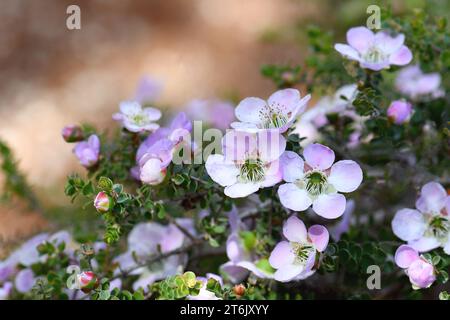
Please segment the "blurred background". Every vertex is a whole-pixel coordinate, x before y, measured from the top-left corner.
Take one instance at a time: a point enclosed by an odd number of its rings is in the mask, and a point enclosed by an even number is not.
[[[83,172],[72,153],[73,145],[64,143],[60,135],[63,125],[90,122],[103,129],[113,125],[111,115],[117,110],[119,101],[132,97],[138,82],[146,74],[160,80],[164,87],[158,106],[180,108],[194,98],[221,98],[253,96],[267,97],[273,90],[273,84],[260,75],[261,64],[300,64],[307,51],[306,37],[303,33],[305,26],[312,23],[330,28],[342,38],[347,26],[365,23],[367,5],[381,1],[368,1],[244,0],[122,0],[118,1],[102,0],[69,1],[61,0],[2,0],[0,14],[0,138],[10,146],[19,162],[19,167],[46,207],[63,207],[69,203],[62,190],[66,176],[72,172]],[[0,238],[6,241],[20,239],[46,226],[49,219],[19,203],[0,204]],[[71,3],[81,7],[81,30],[68,30],[66,26],[66,9]],[[397,13],[421,5],[424,1],[389,1]]]

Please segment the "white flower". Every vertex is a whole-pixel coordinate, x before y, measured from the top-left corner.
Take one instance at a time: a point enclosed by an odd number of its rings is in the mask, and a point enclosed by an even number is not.
[[[418,65],[413,65],[404,68],[399,72],[395,81],[396,88],[402,93],[414,100],[428,96],[433,99],[441,97],[445,95],[444,91],[440,88],[441,82],[441,77],[439,73],[423,73]]]
[[[407,241],[409,246],[420,252],[424,252],[432,250],[439,247],[443,248],[445,253],[450,254],[450,221],[448,215],[450,208],[450,196],[448,196],[446,191],[439,183],[433,182],[429,182],[422,187],[420,196],[416,202],[416,209],[411,209],[405,208],[397,211],[392,222],[392,228],[395,235],[404,241]]]
[[[239,103],[235,110],[235,116],[241,122],[233,122],[231,125],[232,128],[253,132],[266,129],[274,129],[282,133],[286,131],[292,124],[298,115],[305,110],[307,102],[310,100],[310,95],[301,98],[299,90],[293,89],[285,89],[277,91],[271,95],[267,101],[259,98],[253,97],[246,98]]]
[[[335,44],[335,49],[348,59],[358,61],[361,67],[377,71],[390,67],[390,65],[407,65],[412,59],[412,54],[408,47],[404,45],[405,38],[403,34],[399,34],[394,37],[385,31],[380,31],[375,34],[366,27],[355,27],[348,30],[347,35],[347,40],[348,44]]]
[[[161,113],[158,109],[150,107],[143,108],[138,102],[134,101],[124,101],[120,103],[120,113],[113,114],[113,119],[117,121],[121,121],[123,126],[128,130],[132,132],[153,131],[159,128],[159,124],[153,123],[161,118]]]
[[[283,206],[295,211],[303,211],[307,209],[312,205],[313,210],[319,215],[325,218],[332,219],[339,217],[344,213],[346,206],[346,200],[345,196],[338,192],[348,193],[357,189],[361,183],[363,178],[362,170],[358,164],[351,160],[342,160],[333,164],[335,159],[335,155],[333,151],[327,147],[320,144],[310,144],[304,150],[303,154],[305,161],[297,154],[291,151],[286,151],[280,159],[283,177],[287,183],[280,186],[278,190],[278,195]]]
[[[274,279],[278,281],[285,282],[293,280],[301,280],[307,278],[315,272],[314,268],[317,252],[323,252],[327,247],[329,240],[329,234],[326,228],[321,225],[313,225],[307,230],[303,222],[295,216],[291,216],[283,225],[283,234],[287,240],[278,243],[270,255],[269,262],[273,268],[277,269],[274,275]]]
[[[205,166],[210,177],[217,183],[225,188],[224,193],[231,198],[245,197],[257,191],[261,188],[273,186],[281,180],[281,173],[278,163],[278,159],[285,149],[286,143],[285,139],[277,133],[273,133],[266,131],[255,133],[240,132],[234,130],[228,132],[223,139],[223,145],[224,155],[216,154],[208,156]]]

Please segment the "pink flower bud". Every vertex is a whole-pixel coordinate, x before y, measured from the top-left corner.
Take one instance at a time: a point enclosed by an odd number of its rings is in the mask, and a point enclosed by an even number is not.
[[[86,272],[82,272],[78,275],[78,279],[80,283],[82,286],[86,286],[95,278],[95,274],[93,272],[89,271],[84,271]]]
[[[436,279],[434,268],[432,264],[425,260],[426,259],[421,258],[416,260],[408,267],[407,272],[411,283],[415,286],[419,288],[426,288],[430,286]]]
[[[63,128],[61,133],[64,140],[69,143],[74,142],[82,141],[84,139],[82,130],[79,126],[73,125],[68,125]]]
[[[401,245],[397,250],[395,254],[395,261],[398,266],[405,269],[406,273],[409,277],[409,279],[414,288],[428,288],[436,279],[435,273],[434,266],[417,252],[417,250],[410,246],[406,245]]]
[[[111,207],[112,202],[110,197],[103,191],[102,191],[98,193],[94,201],[94,206],[98,212],[105,213],[103,212],[107,212],[111,209],[112,205]]]
[[[390,119],[396,124],[402,124],[408,121],[412,113],[412,106],[409,102],[401,100],[396,100],[391,103],[387,111],[387,114]]]
[[[80,288],[83,292],[87,293],[93,289],[91,288],[94,288],[98,286],[98,280],[95,274],[91,271],[85,271],[78,274],[78,283],[80,284]]]
[[[149,158],[140,169],[140,178],[143,183],[151,185],[156,185],[160,183],[164,180],[166,173],[166,169],[162,166],[162,162],[158,159],[154,158]]]

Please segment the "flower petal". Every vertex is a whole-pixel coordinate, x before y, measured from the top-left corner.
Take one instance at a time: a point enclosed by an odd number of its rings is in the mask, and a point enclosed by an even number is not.
[[[16,275],[15,280],[15,286],[17,290],[21,293],[25,293],[31,290],[34,285],[36,278],[35,280],[34,274],[32,270],[27,268],[22,270]]]
[[[280,158],[280,162],[282,173],[283,180],[287,182],[294,182],[299,179],[303,178],[304,168],[304,162],[302,158],[296,153],[291,151],[285,151]]]
[[[143,111],[146,115],[149,121],[155,121],[160,119],[162,115],[161,111],[159,109],[151,107],[147,107],[143,109]]]
[[[408,267],[407,273],[412,284],[420,288],[426,288],[430,286],[436,279],[433,265],[426,261],[422,259],[417,259]]]
[[[287,89],[283,89],[277,91],[270,96],[268,100],[268,104],[270,108],[279,109],[284,114],[291,112],[295,109],[300,101],[300,92],[296,89],[289,88]]]
[[[333,151],[329,148],[321,144],[311,144],[307,146],[304,150],[303,155],[307,164],[314,169],[326,170],[326,169],[330,168],[333,163],[335,159],[335,155]]]
[[[402,240],[407,241],[416,240],[422,237],[425,231],[427,226],[425,220],[423,216],[419,211],[412,209],[405,208],[400,210],[396,213],[392,222],[392,228],[395,235]]]
[[[240,120],[241,122],[258,123],[260,122],[260,113],[266,106],[266,102],[260,98],[254,97],[249,97],[242,100],[238,105],[235,110],[236,118]]]
[[[432,237],[426,237],[424,236],[419,239],[410,241],[408,243],[409,246],[420,252],[427,252],[437,248],[441,246],[441,244],[436,238]]]
[[[335,44],[334,48],[343,56],[349,59],[357,61],[360,61],[361,59],[358,52],[355,49],[348,45],[344,44]]]
[[[249,132],[253,132],[255,133],[259,131],[260,130],[256,124],[247,122],[232,122],[230,125],[231,128],[241,131]]]
[[[120,112],[128,116],[129,115],[133,115],[139,113],[142,109],[141,105],[138,102],[134,101],[122,101],[119,105]]]
[[[281,282],[287,282],[292,280],[296,277],[304,270],[304,266],[299,264],[286,264],[277,270],[274,275],[274,279]]]
[[[344,213],[346,205],[346,200],[344,195],[338,193],[333,194],[328,194],[320,195],[313,203],[313,210],[319,215],[325,218],[330,219],[334,219],[340,217]]]
[[[220,270],[224,272],[232,283],[239,283],[241,282],[248,276],[249,272],[247,269],[236,265],[232,262],[228,262],[220,266]]]
[[[249,271],[250,271],[258,277],[261,278],[272,278],[272,276],[263,270],[258,268],[255,263],[248,261],[242,261],[235,264],[246,269]]]
[[[447,193],[445,189],[439,183],[435,182],[429,182],[422,187],[420,196],[416,202],[416,208],[425,213],[436,212],[434,213],[439,213],[445,205],[447,197]]]
[[[237,181],[237,177],[239,174],[239,170],[234,163],[230,162],[226,162],[224,156],[219,154],[215,154],[209,156],[205,164],[206,170],[209,176],[217,183],[222,186],[228,186],[233,184]]]
[[[269,262],[272,267],[276,269],[281,268],[283,265],[290,264],[295,260],[295,256],[292,250],[290,243],[286,241],[282,241],[277,244],[271,253],[269,258]]]
[[[160,242],[161,250],[162,253],[170,252],[179,248],[182,246],[185,239],[184,235],[178,227],[172,224],[171,224],[167,226],[163,236]]]
[[[444,252],[448,255],[450,255],[450,237],[448,237],[448,239],[443,248]]]
[[[256,156],[258,149],[258,135],[255,133],[243,131],[233,130],[229,130],[222,139],[222,150],[226,161],[243,161],[249,156]]]
[[[293,183],[288,183],[280,186],[278,190],[278,195],[280,199],[281,204],[285,207],[292,210],[297,211],[303,211],[310,207],[312,203],[312,201],[308,193],[305,189],[301,189]]]
[[[274,161],[270,163],[268,168],[266,169],[265,176],[264,180],[261,183],[261,187],[270,187],[282,181],[282,174],[280,166],[279,161]]]
[[[225,195],[226,195],[231,198],[238,198],[245,197],[259,190],[260,185],[256,183],[236,183],[234,184],[226,187],[224,191]]]
[[[372,31],[365,27],[355,27],[348,30],[346,36],[348,44],[355,49],[360,53],[364,53],[373,45],[374,39],[374,35]]]
[[[401,268],[408,268],[411,263],[420,258],[417,251],[413,248],[407,245],[402,245],[396,250],[395,257],[395,261],[397,265]]]
[[[358,188],[361,183],[363,179],[363,174],[361,169],[359,165],[355,161],[349,160],[343,160],[336,162],[331,168],[330,175],[327,180],[334,186],[337,191],[342,192],[352,192]]]
[[[292,216],[284,223],[283,228],[283,234],[287,239],[288,240],[292,242],[298,242],[302,243],[306,241],[307,237],[307,231],[305,226],[302,220],[301,220],[295,216]]]
[[[317,251],[322,252],[325,250],[328,244],[329,240],[329,233],[327,229],[324,226],[320,225],[312,225],[308,230],[308,235],[310,239],[314,245]]]
[[[260,159],[266,162],[271,162],[280,158],[286,148],[286,139],[278,132],[274,130],[262,130],[257,133],[257,151],[259,159]]]
[[[241,244],[241,242],[238,235],[237,234],[233,234],[228,237],[226,245],[226,251],[227,255],[230,260],[231,261],[236,263],[237,262],[244,260],[248,258],[248,256],[245,251]]]
[[[164,180],[165,174],[164,168],[162,168],[162,163],[160,159],[154,158],[149,158],[142,166],[140,169],[140,179],[143,183],[151,185],[155,185],[160,183]]]
[[[399,50],[402,46],[406,37],[402,34],[399,34],[394,37],[393,37],[388,33],[384,31],[379,31],[375,36],[375,44],[377,48],[381,49],[383,53],[387,54],[391,54]]]
[[[413,57],[411,52],[408,47],[407,47],[403,45],[399,50],[390,55],[389,60],[390,64],[399,65],[405,65],[411,62],[411,61]]]
[[[166,232],[166,228],[158,223],[148,222],[150,223],[140,223],[136,225],[128,235],[128,247],[129,251],[133,251],[139,256],[147,256],[156,253],[158,244],[161,242]]]

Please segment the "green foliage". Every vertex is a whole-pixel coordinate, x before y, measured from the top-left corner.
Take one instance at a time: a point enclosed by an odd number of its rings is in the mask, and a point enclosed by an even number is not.
[[[198,295],[202,286],[202,282],[196,279],[196,275],[192,272],[187,271],[182,275],[178,275],[166,278],[166,279],[160,282],[155,283],[152,287],[152,291],[158,294],[157,299],[165,300],[167,299],[172,300],[176,300],[185,299],[189,294],[194,296]]]
[[[9,147],[4,141],[0,140],[0,154],[3,160],[2,162],[1,169],[4,175],[3,189],[3,193],[1,196],[3,200],[10,199],[13,195],[25,200],[29,205],[31,209],[39,209],[39,203],[32,189],[27,182],[25,177],[18,168],[18,163],[15,159],[13,153]]]

